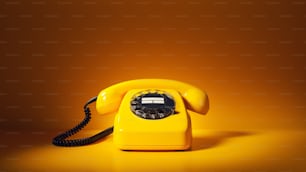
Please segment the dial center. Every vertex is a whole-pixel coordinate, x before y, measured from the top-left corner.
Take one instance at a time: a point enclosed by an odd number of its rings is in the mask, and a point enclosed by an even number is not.
[[[139,117],[146,119],[160,119],[170,116],[168,115],[174,114],[175,106],[175,102],[171,95],[165,92],[157,90],[147,90],[149,91],[144,91],[140,92],[133,96],[133,97],[130,104],[132,112]]]

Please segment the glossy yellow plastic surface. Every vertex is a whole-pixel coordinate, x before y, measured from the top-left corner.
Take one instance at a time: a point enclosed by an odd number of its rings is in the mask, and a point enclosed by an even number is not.
[[[187,114],[184,103],[180,95],[177,91],[173,90],[161,90],[172,96],[175,102],[175,112],[176,113],[162,119],[157,119],[153,120],[148,119],[144,119],[135,115],[130,109],[130,102],[133,96],[138,93],[142,91],[147,91],[147,89],[143,90],[139,89],[135,89],[128,92],[124,97],[118,112],[115,118],[114,129],[114,142],[117,147],[124,150],[185,150],[190,148],[191,144],[191,124],[189,116]]]
[[[111,113],[117,111],[114,124],[114,142],[118,148],[125,150],[185,150],[190,148],[191,142],[191,123],[185,107],[192,111],[199,113],[204,114],[208,111],[208,99],[205,93],[201,90],[195,87],[185,83],[173,80],[157,79],[140,79],[138,80],[134,80],[122,82],[109,87],[100,92],[97,99],[96,106],[98,113],[103,114]],[[147,90],[149,89],[165,91],[173,96],[176,105],[175,114],[165,118],[157,120],[149,120],[138,117],[130,110],[130,102],[133,95],[140,91]]]
[[[129,90],[134,89],[150,89],[148,88],[157,89],[174,89],[178,91],[183,98],[187,108],[193,111],[203,114],[207,113],[208,109],[208,98],[206,94],[200,89],[188,84],[181,82],[173,80],[159,79],[141,79],[137,80],[132,80],[119,83],[111,86],[101,91],[98,96],[96,104],[96,108],[99,114],[104,114],[109,113],[117,111],[121,103],[122,99]]]

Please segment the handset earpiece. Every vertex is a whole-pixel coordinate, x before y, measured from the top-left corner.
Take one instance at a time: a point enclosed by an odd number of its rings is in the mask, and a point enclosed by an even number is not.
[[[126,92],[127,91],[120,90],[116,90],[116,87],[108,87],[100,92],[98,96],[97,95],[96,109],[99,114],[105,114],[115,112],[119,107],[121,103],[123,97]]]
[[[187,109],[191,110],[200,114],[201,114],[205,115],[208,111],[209,107],[209,102],[207,94],[204,92],[196,88],[192,88],[185,91],[182,93],[181,93],[186,105]]]

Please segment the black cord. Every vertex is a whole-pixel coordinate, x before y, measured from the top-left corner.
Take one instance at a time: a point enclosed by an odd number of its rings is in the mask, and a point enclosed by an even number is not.
[[[101,132],[93,136],[85,138],[71,140],[67,140],[67,138],[77,133],[88,124],[91,118],[91,113],[89,108],[88,105],[96,101],[98,97],[94,97],[88,101],[84,106],[84,109],[85,117],[82,122],[81,122],[77,125],[71,129],[61,134],[60,134],[54,138],[53,139],[52,143],[57,146],[66,146],[64,147],[80,146],[87,145],[97,141],[98,140],[105,137],[113,132],[113,126],[109,128],[108,128]]]

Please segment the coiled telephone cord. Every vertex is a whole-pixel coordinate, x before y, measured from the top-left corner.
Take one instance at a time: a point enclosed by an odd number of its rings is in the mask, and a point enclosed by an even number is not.
[[[84,109],[85,117],[82,122],[81,122],[77,125],[71,129],[65,132],[60,134],[54,138],[53,139],[52,143],[57,146],[63,146],[67,147],[80,146],[87,145],[95,142],[100,139],[105,137],[113,132],[113,126],[104,130],[97,134],[90,137],[77,139],[70,140],[66,139],[77,133],[86,126],[89,122],[91,118],[91,113],[89,108],[88,105],[96,101],[97,100],[97,96],[92,98],[84,105]]]

